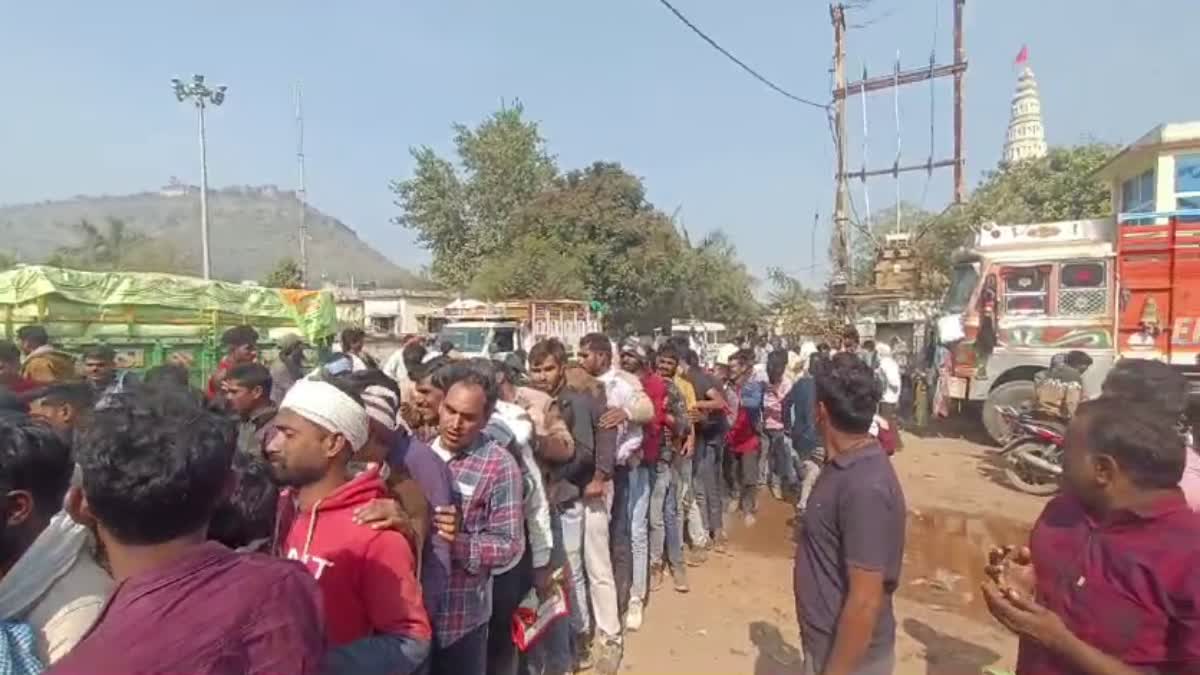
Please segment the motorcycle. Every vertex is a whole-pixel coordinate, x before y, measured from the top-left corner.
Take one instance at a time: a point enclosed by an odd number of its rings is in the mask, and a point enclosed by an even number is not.
[[[1045,422],[1034,419],[1028,414],[1010,406],[1003,406],[998,409],[1001,416],[1010,426],[1013,432],[1008,443],[998,453],[1003,460],[1005,476],[1012,486],[1026,493],[1043,496],[1053,494],[1059,490],[1058,480],[1062,472],[1062,458],[1065,438],[1063,430]]]

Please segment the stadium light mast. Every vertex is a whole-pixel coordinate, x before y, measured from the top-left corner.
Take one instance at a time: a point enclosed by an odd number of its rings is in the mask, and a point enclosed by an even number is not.
[[[208,186],[207,179],[205,109],[209,105],[220,106],[225,98],[226,86],[218,86],[211,88],[205,84],[205,75],[195,74],[190,82],[186,83],[175,77],[171,80],[175,96],[179,102],[190,101],[194,104],[198,112],[201,176],[200,197],[201,219],[202,257],[203,278],[207,280],[211,279],[211,268],[210,245],[207,199]]]

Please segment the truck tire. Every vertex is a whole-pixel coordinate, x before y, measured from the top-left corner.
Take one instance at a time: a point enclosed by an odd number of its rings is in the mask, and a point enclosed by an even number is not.
[[[1035,400],[1035,392],[1034,383],[1030,380],[1014,380],[1000,385],[992,389],[982,407],[981,415],[983,424],[988,435],[996,445],[1003,446],[1010,440],[1011,429],[997,410],[997,406],[1011,406],[1019,409],[1023,409],[1031,405]]]

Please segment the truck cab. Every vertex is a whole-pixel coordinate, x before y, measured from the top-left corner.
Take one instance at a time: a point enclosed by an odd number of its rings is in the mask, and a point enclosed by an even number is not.
[[[519,350],[525,350],[520,321],[458,321],[447,323],[438,334],[438,345],[447,342],[453,344],[456,350],[468,358],[481,358],[500,359]]]
[[[947,393],[950,398],[980,404],[983,423],[991,439],[1002,443],[1009,431],[997,411],[997,406],[1024,406],[1034,399],[1034,376],[1049,365],[1053,356],[1072,350],[1081,350],[1093,358],[1093,365],[1084,375],[1085,395],[1095,395],[1115,359],[1115,329],[1116,325],[1114,221],[1107,219],[1016,225],[984,224],[972,248],[958,254],[937,327],[939,342],[950,349],[951,361]]]

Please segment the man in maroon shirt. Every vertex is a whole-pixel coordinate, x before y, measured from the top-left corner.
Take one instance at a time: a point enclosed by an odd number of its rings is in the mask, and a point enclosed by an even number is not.
[[[95,528],[107,554],[117,586],[95,625],[77,646],[48,672],[56,674],[131,673],[274,673],[315,674],[320,672],[325,647],[316,583],[300,564],[250,553],[238,554],[218,543],[205,541],[211,515],[231,486],[231,462],[235,451],[233,429],[228,422],[200,408],[193,398],[164,389],[118,395],[110,406],[96,411],[92,422],[76,436],[74,453],[82,474],[82,495],[76,487],[68,499],[72,513]]]
[[[1191,511],[1177,486],[1184,468],[1184,443],[1176,427],[1176,420],[1143,403],[1103,398],[1080,405],[1068,430],[1064,455],[1063,493],[1049,502],[1035,525],[1028,550],[1010,551],[994,560],[983,589],[991,614],[1020,637],[1017,675],[1172,673],[1200,673],[1200,521]]]

